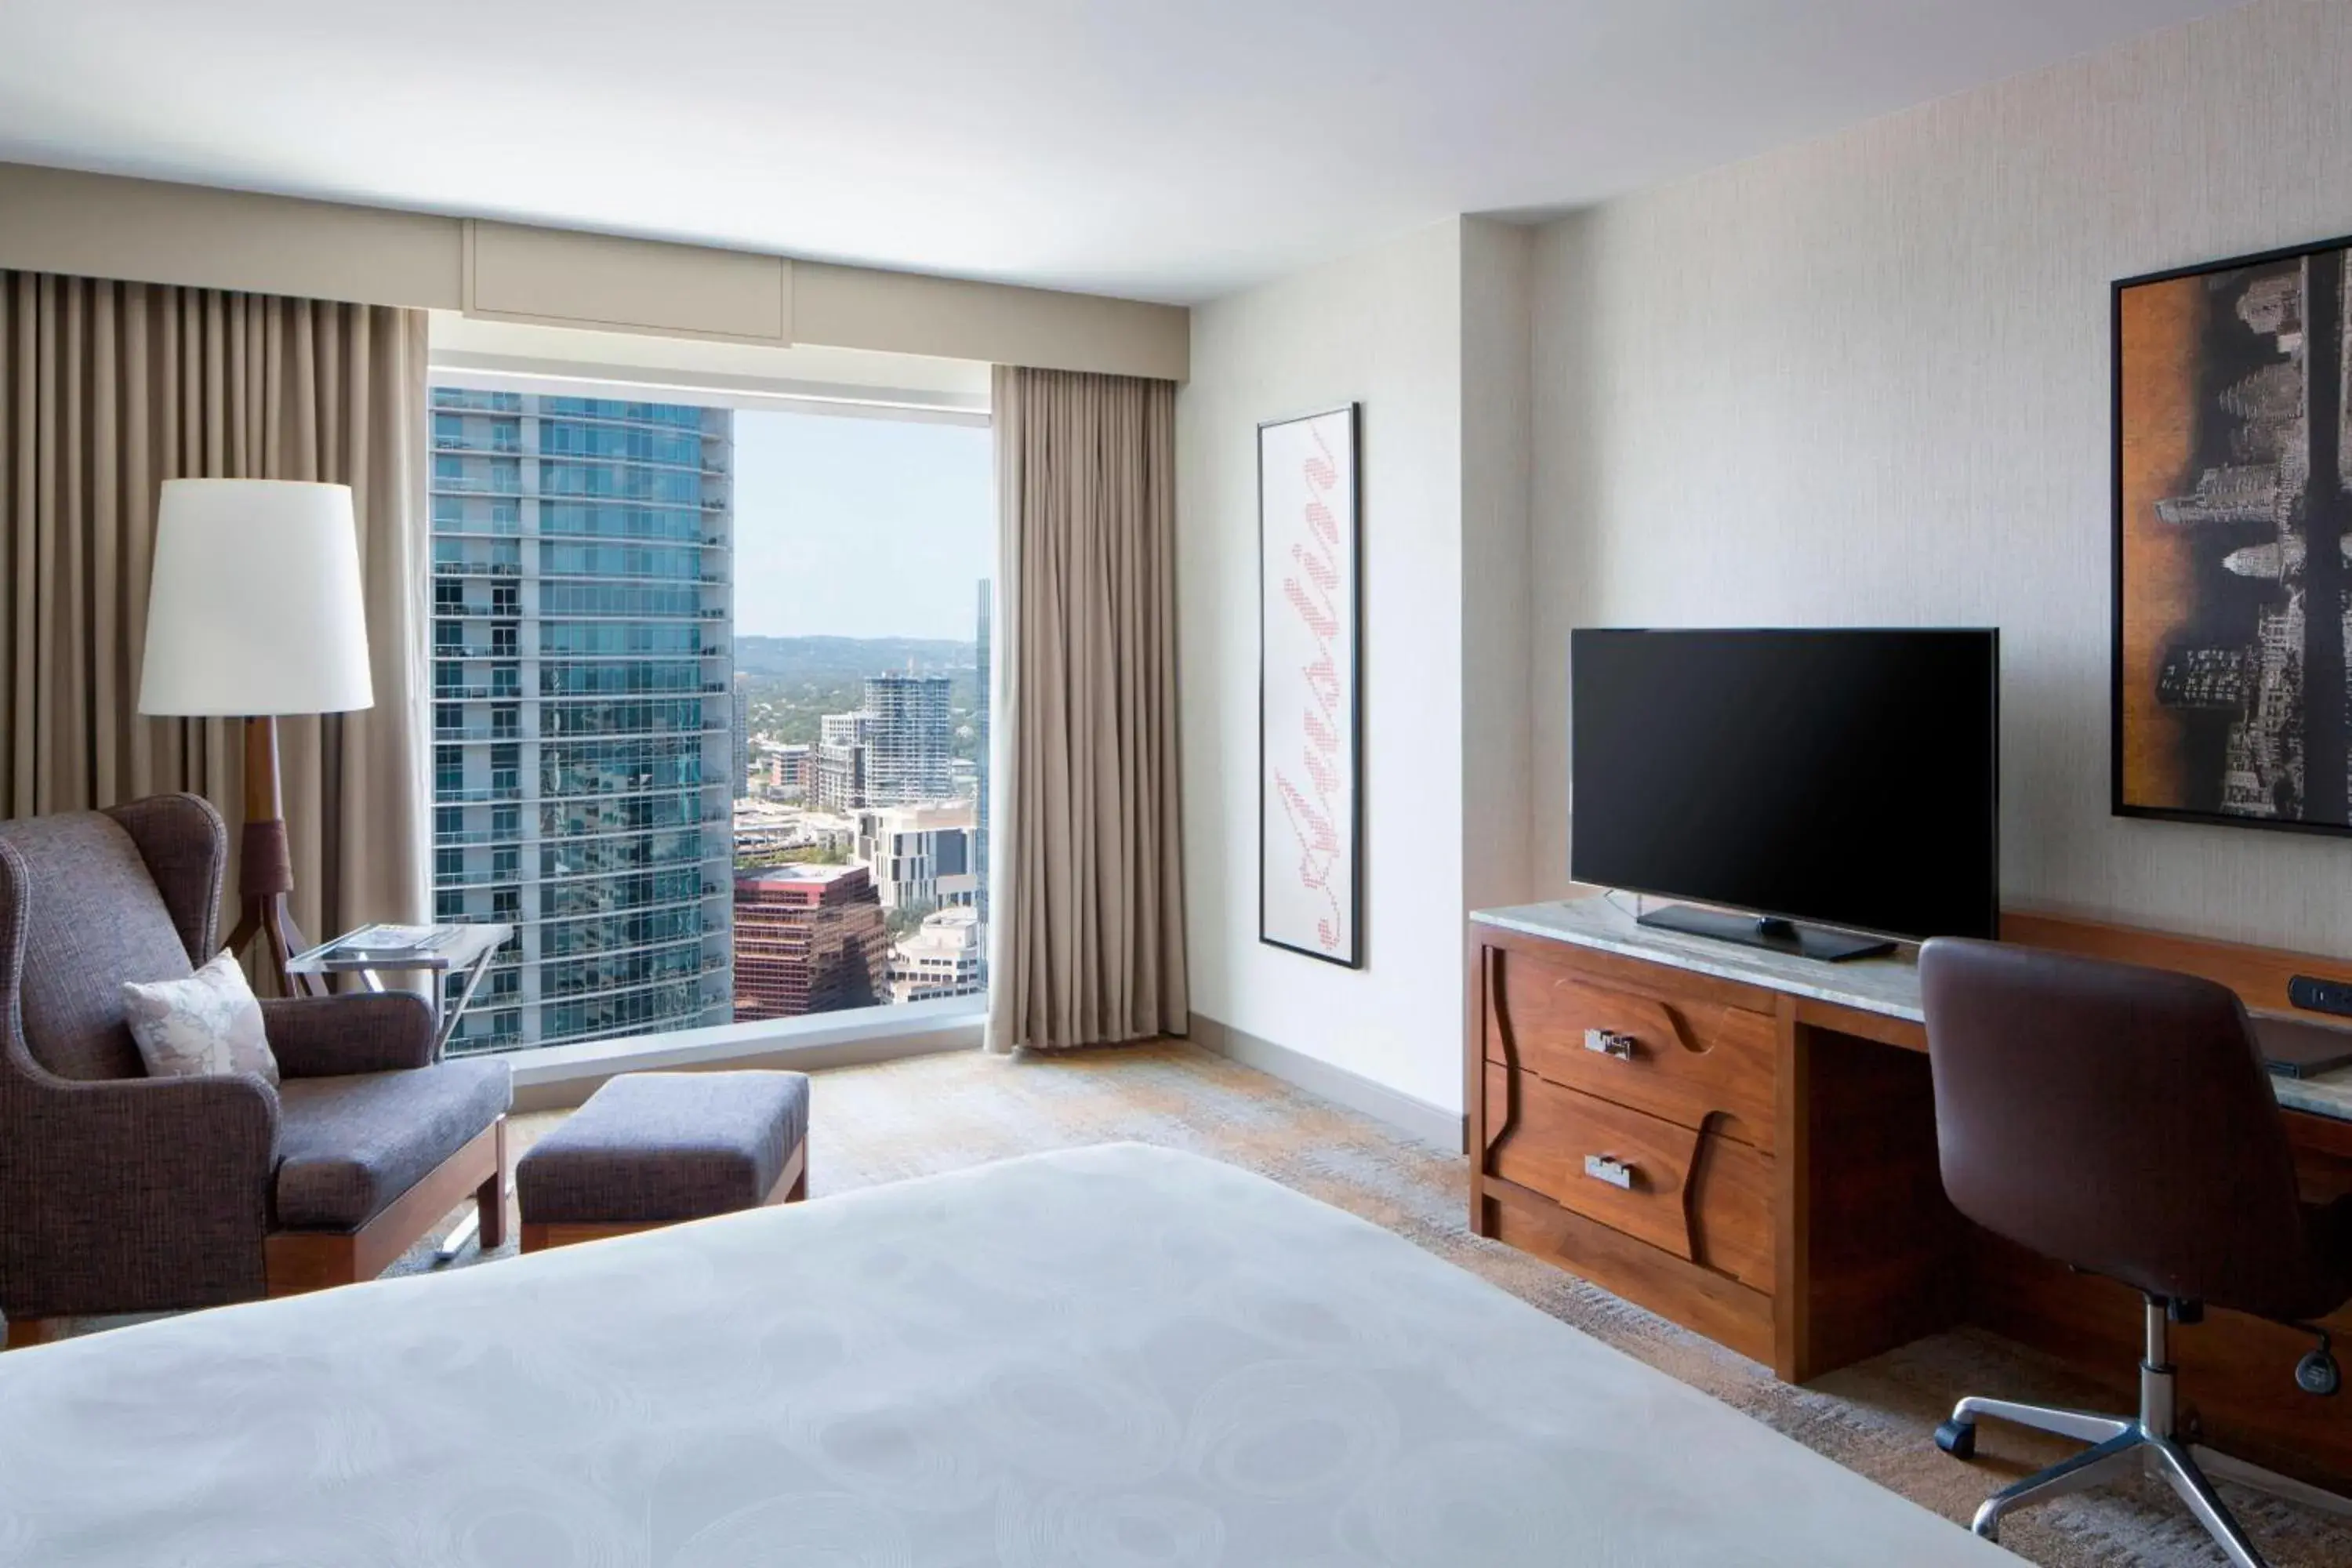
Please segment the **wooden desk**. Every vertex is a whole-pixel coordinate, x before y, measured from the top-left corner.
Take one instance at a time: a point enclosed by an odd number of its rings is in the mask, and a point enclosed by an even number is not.
[[[1910,955],[1831,964],[1639,926],[1614,903],[1598,899],[1475,913],[1470,926],[1465,1096],[1471,1136],[1471,1228],[1544,1258],[1802,1381],[1967,1321],[2060,1356],[2131,1408],[2142,1323],[2136,1293],[2021,1251],[1962,1220],[1943,1195],[1916,965]],[[2174,1338],[2184,1397],[2212,1440],[2250,1458],[2340,1486],[2352,1478],[2352,1400],[2304,1395],[2291,1375],[2307,1334],[2217,1310]],[[2010,939],[2200,972],[2235,988],[2252,1008],[2284,1010],[2290,973],[2352,980],[2352,963],[2037,917],[2006,919]],[[2352,1193],[2352,1069],[2311,1080],[2275,1079],[2307,1196]],[[2352,1310],[2326,1321],[2352,1347]]]

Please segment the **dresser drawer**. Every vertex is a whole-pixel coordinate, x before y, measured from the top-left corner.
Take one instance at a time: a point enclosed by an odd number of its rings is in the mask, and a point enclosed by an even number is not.
[[[1718,1003],[1622,988],[1538,953],[1490,949],[1484,1054],[1488,1062],[1533,1073],[1559,1086],[1594,1094],[1689,1129],[1711,1129],[1769,1152],[1773,1143],[1776,1024],[1770,1016]]]
[[[1758,1150],[1729,1137],[1685,1126],[1550,1082],[1537,1074],[1490,1064],[1486,1071],[1486,1172],[1669,1254],[1722,1272],[1768,1295],[1773,1288],[1772,1161]]]

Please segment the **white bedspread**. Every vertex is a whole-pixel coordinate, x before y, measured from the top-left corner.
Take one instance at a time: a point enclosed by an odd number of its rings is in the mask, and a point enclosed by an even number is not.
[[[478,1564],[487,1568],[922,1568],[1403,1564],[1509,1568],[1924,1568],[2015,1562],[1997,1548],[1373,1226],[1252,1175],[1194,1157],[1126,1144],[1059,1153],[472,1268],[199,1314],[0,1356],[0,1563],[51,1568]]]

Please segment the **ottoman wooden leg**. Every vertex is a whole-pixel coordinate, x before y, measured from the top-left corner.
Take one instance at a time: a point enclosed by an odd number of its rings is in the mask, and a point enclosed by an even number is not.
[[[476,1197],[479,1237],[478,1247],[481,1253],[492,1252],[505,1244],[507,1226],[506,1189],[508,1166],[506,1118],[502,1117],[495,1123],[494,1168],[488,1178],[477,1189]]]
[[[525,1253],[656,1230],[677,1221],[589,1223],[553,1222],[538,1224],[525,1223],[521,1227],[520,1248]]]
[[[46,1343],[61,1337],[58,1321],[46,1319],[13,1319],[6,1321],[5,1342],[0,1348],[14,1350]]]
[[[774,1185],[761,1201],[762,1206],[802,1201],[807,1194],[806,1145],[804,1141],[790,1155]]]

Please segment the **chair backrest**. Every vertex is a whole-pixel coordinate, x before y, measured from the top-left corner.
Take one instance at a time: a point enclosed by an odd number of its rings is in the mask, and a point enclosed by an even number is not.
[[[2300,1203],[2284,1124],[2241,1003],[2228,988],[2191,976],[1997,942],[1938,938],[1924,945],[1919,960],[1944,1184],[1955,1206],[1980,1226],[2043,1255],[2162,1297],[2200,1300],[2283,1319],[2315,1314],[2339,1304],[2314,1300],[2327,1289]]]
[[[144,1068],[124,1021],[121,984],[184,977],[210,942],[225,846],[216,812],[194,797],[158,797],[112,813],[78,812],[0,823],[0,931],[22,929],[21,960],[0,972],[0,1004],[13,992],[22,1047],[37,1065],[58,1077],[81,1080],[142,1077]]]

